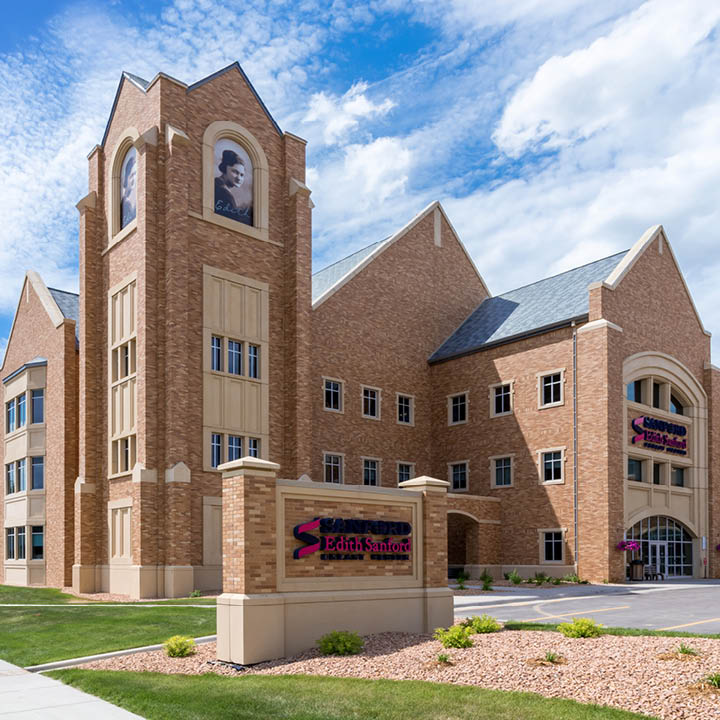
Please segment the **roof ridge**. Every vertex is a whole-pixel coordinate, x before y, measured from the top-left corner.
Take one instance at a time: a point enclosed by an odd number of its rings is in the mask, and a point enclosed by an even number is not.
[[[48,286],[47,285],[48,290],[62,293],[72,295],[78,297],[79,297],[79,293],[74,292]]]
[[[313,276],[318,275],[318,274],[327,270],[361,252],[373,246],[381,243],[388,240],[393,235],[388,235],[388,236],[380,240],[372,242],[365,246],[356,250],[341,258],[318,270],[311,275]]]

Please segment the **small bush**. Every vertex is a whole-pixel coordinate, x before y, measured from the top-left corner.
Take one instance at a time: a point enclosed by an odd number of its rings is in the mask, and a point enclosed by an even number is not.
[[[552,651],[546,651],[544,659],[548,662],[553,664],[557,664],[560,660],[560,656],[556,653]]]
[[[512,583],[516,585],[521,583],[522,581],[523,580],[515,568],[511,573],[508,574],[508,578]]]
[[[465,583],[469,579],[469,575],[463,571],[460,571],[457,576],[458,589],[463,590],[467,589]]]
[[[164,644],[164,648],[168,657],[186,657],[195,654],[196,650],[196,646],[194,640],[189,637],[178,635],[169,638]]]
[[[471,632],[470,628],[462,625],[454,625],[447,629],[441,628],[437,628],[434,633],[434,638],[440,641],[445,648],[465,648],[473,646],[473,641],[470,636]]]
[[[685,655],[697,656],[699,654],[697,650],[683,643],[681,643],[678,649],[678,654]]]
[[[557,628],[565,637],[572,638],[592,638],[602,636],[602,625],[588,618],[573,618],[571,623],[560,623]]]
[[[484,614],[479,617],[476,616],[469,619],[471,620],[470,627],[472,632],[482,634],[501,631],[502,627],[496,619],[486,614]]]
[[[716,688],[720,689],[720,673],[714,673],[709,675],[704,679],[704,683]]]
[[[562,577],[563,582],[575,583],[579,583],[581,582],[579,576],[576,574],[567,574]]]
[[[202,597],[202,592],[198,589],[194,589],[190,594],[189,597],[192,598]]]
[[[437,655],[437,662],[441,664],[450,664],[450,658],[447,654],[441,653]]]
[[[551,581],[553,585],[560,585],[561,583],[561,579],[556,577],[551,579]]]
[[[536,585],[541,585],[546,582],[550,582],[550,577],[545,574],[547,573],[541,572],[536,572],[533,581]]]
[[[503,573],[503,576],[504,580],[509,581],[510,579],[510,573]]]
[[[334,631],[322,636],[318,642],[321,653],[325,655],[339,655],[341,656],[359,654],[362,650],[364,645],[362,638],[356,633],[348,631]]]

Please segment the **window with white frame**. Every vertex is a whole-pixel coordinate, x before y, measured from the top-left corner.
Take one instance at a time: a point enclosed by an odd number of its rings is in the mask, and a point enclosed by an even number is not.
[[[627,479],[638,482],[643,482],[644,480],[643,465],[644,461],[636,458],[628,458],[627,473]]]
[[[512,485],[512,456],[507,456],[505,457],[496,457],[492,459],[492,478],[494,487],[507,487]]]
[[[362,417],[370,419],[380,419],[380,413],[381,391],[377,388],[362,386]]]
[[[468,488],[468,465],[467,461],[452,463],[449,466],[449,479],[452,491],[466,491]]]
[[[232,461],[247,456],[259,458],[261,455],[261,439],[259,438],[240,435],[210,432],[210,457],[211,467],[215,468],[227,461]]]
[[[248,377],[255,379],[260,379],[260,348],[258,345],[248,344]]]
[[[553,449],[544,450],[539,453],[540,469],[540,479],[543,484],[561,483],[564,482],[564,448],[551,448]]]
[[[380,485],[380,464],[378,459],[364,458],[363,461],[363,484],[367,486],[376,486]]]
[[[223,463],[222,441],[223,437],[222,434],[216,433],[211,433],[211,467],[216,468]]]
[[[564,403],[563,396],[564,374],[564,370],[559,370],[549,373],[539,375],[539,408],[556,406]]]
[[[229,339],[227,344],[228,346],[228,373],[236,375],[243,375],[243,343],[241,342]],[[213,364],[214,366],[215,352],[215,348],[213,345]],[[213,366],[212,370],[222,370],[222,367],[217,368]],[[220,338],[213,337],[213,341],[218,340],[221,342]]]
[[[542,552],[541,556],[544,563],[562,563],[564,560],[564,551],[563,530],[546,530],[541,532]]]
[[[16,559],[21,560],[26,559],[26,527],[16,527],[16,534],[17,548]]]
[[[343,385],[342,381],[325,378],[324,381],[324,409],[329,411],[338,412],[343,412]]]
[[[6,433],[10,433],[26,425],[26,394],[23,393],[6,403]]]
[[[414,397],[412,396],[401,394],[397,394],[397,421],[399,424],[414,425]]]
[[[465,423],[467,420],[468,402],[467,397],[467,393],[461,393],[448,397],[448,424],[453,425]]]
[[[243,445],[241,436],[228,435],[228,462],[239,459],[243,457]]]
[[[259,438],[249,437],[248,440],[248,453],[250,457],[259,458],[260,456],[260,447],[261,443]]]
[[[16,492],[16,466],[15,462],[10,462],[12,463],[6,464],[6,477],[5,490],[7,495],[12,494]]]
[[[44,559],[44,526],[32,526],[31,531],[31,559],[35,560]]]
[[[342,484],[343,480],[343,456],[338,454],[324,453],[323,468],[324,466],[324,481],[328,483]]]
[[[414,472],[414,465],[411,463],[397,462],[397,478],[398,484],[406,481],[412,479]]]
[[[26,490],[26,459],[22,458],[16,462],[16,470],[17,488],[18,492],[22,492]],[[32,483],[32,489],[42,489],[42,484],[40,488],[35,488],[34,483]]]
[[[495,417],[505,415],[512,413],[512,383],[503,383],[491,386],[491,417]]]
[[[37,424],[44,423],[44,389],[33,389],[31,392],[31,424]]]

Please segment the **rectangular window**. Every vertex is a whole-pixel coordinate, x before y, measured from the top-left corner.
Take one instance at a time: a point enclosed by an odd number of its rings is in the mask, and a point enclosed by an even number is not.
[[[44,558],[44,526],[32,526],[32,550],[31,559],[35,560]]]
[[[256,379],[259,379],[260,375],[260,347],[255,345],[249,344],[248,349],[248,377]]]
[[[340,412],[342,411],[342,382],[330,380],[324,380],[324,406],[326,410],[330,410]]]
[[[554,373],[554,374],[543,376],[541,380],[541,406],[545,406],[558,404],[562,402],[562,373]]]
[[[126,472],[131,469],[130,460],[130,438],[124,438],[120,440],[120,464],[121,472]]]
[[[16,492],[15,475],[15,463],[10,463],[6,465],[6,494],[11,494]]]
[[[653,386],[652,390],[653,394],[652,405],[655,409],[656,408],[660,409],[661,405],[661,384],[653,381]]]
[[[15,400],[6,403],[6,432],[8,433],[12,432],[16,429],[15,414]]]
[[[637,380],[627,384],[626,388],[627,392],[627,399],[632,402],[641,403],[643,402],[642,389],[642,380]]]
[[[399,395],[397,397],[397,408],[398,412],[397,421],[402,424],[414,424],[413,411],[413,399],[411,396]]]
[[[17,481],[17,488],[18,492],[22,492],[26,490],[26,459],[24,458],[17,461],[16,473]]]
[[[338,484],[342,483],[342,457],[338,455],[326,454],[324,456],[324,481],[327,483],[333,483]]]
[[[653,484],[658,485],[662,484],[662,465],[658,463],[653,463]]]
[[[467,419],[467,397],[465,393],[450,397],[450,424],[464,423]]]
[[[376,486],[379,484],[378,471],[378,461],[370,459],[363,459],[363,485]]]
[[[256,458],[260,457],[260,439],[250,437],[252,438],[248,438],[248,453],[250,457]]]
[[[544,540],[544,558],[545,562],[563,562],[563,548],[562,531],[543,532]]]
[[[511,457],[506,457],[504,458],[496,458],[494,461],[494,483],[496,487],[510,486],[512,483],[512,461]]]
[[[44,488],[44,457],[33,457],[31,460],[31,490],[39,490]]]
[[[242,375],[242,343],[236,341],[228,340],[228,373],[238,375]]]
[[[494,415],[503,415],[511,412],[511,387],[509,383],[494,387]]]
[[[223,370],[222,351],[222,338],[216,336],[212,336],[211,341],[211,370],[220,372]]]
[[[222,434],[212,433],[211,436],[211,467],[216,468],[222,464]]]
[[[24,426],[26,422],[26,396],[24,393],[17,397],[17,427],[19,428]]]
[[[563,477],[562,472],[562,451],[550,451],[542,453],[543,471],[543,482],[553,482],[562,481]]]
[[[643,461],[632,458],[628,458],[628,471],[627,469],[628,480],[643,482]]]
[[[26,557],[26,539],[25,535],[26,531],[24,526],[16,528],[17,546],[17,560],[24,560]]]
[[[375,389],[365,387],[363,390],[363,395],[362,399],[363,403],[363,408],[362,413],[364,417],[378,419],[379,417],[379,391]]]
[[[467,463],[463,462],[459,463],[451,464],[451,478],[452,490],[455,491],[467,490]]]
[[[6,528],[6,559],[10,560],[15,559],[15,528]]]
[[[242,453],[242,437],[230,435],[228,437],[228,461],[231,461],[239,459],[243,456]]]
[[[35,424],[44,423],[44,389],[35,389],[31,391],[31,422]]]
[[[398,477],[398,483],[400,483],[411,479],[412,469],[412,465],[405,463],[398,463],[397,467]]]
[[[672,467],[671,474],[671,485],[678,487],[685,487],[685,469],[681,467]]]

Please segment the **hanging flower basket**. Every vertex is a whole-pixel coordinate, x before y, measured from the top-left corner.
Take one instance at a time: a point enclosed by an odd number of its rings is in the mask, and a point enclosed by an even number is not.
[[[719,553],[720,551],[720,544],[719,544],[716,547],[716,549]]]
[[[621,551],[634,552],[640,551],[640,543],[636,541],[632,540],[621,540],[617,545],[617,549]],[[720,550],[720,546],[718,546],[719,551]]]

